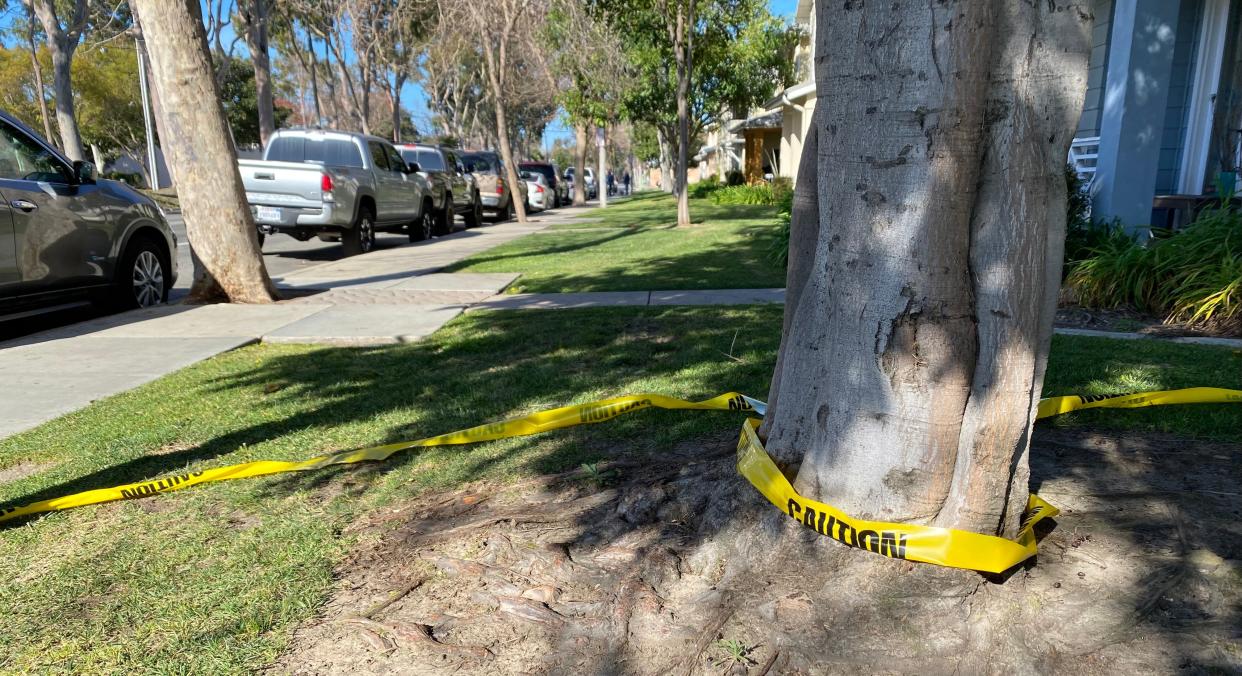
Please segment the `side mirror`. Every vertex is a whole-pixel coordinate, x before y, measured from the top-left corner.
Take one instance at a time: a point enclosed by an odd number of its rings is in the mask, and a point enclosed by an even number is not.
[[[422,171],[420,165],[416,162],[408,163],[406,169],[407,169],[406,173],[417,173]]]
[[[79,185],[92,184],[96,182],[96,168],[93,163],[79,160],[75,160],[72,166],[74,183]]]

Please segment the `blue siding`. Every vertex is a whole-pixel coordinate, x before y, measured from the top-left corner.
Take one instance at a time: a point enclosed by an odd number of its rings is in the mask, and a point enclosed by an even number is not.
[[[1169,194],[1178,192],[1181,158],[1184,145],[1193,83],[1193,78],[1203,6],[1203,2],[1181,2],[1179,13],[1166,111],[1163,125],[1155,189],[1156,194]]]
[[[1107,68],[1108,47],[1114,7],[1114,0],[1091,0],[1090,6],[1094,17],[1092,26],[1091,39],[1092,46],[1089,61],[1088,78],[1083,110],[1076,133],[1076,137],[1093,137],[1099,135],[1101,111]]]

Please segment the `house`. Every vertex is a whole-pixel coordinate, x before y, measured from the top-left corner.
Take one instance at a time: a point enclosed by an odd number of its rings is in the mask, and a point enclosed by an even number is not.
[[[1220,179],[1232,186],[1240,160],[1239,142],[1242,131],[1242,5],[1238,0],[1089,0],[1093,15],[1088,80],[1084,107],[1068,160],[1089,183],[1095,219],[1118,220],[1133,232],[1143,233],[1152,225],[1173,225],[1181,213],[1212,199]],[[794,178],[816,99],[813,69],[815,45],[815,0],[799,0],[795,17],[806,33],[795,55],[799,83],[780,92],[766,107],[782,110],[779,174]]]

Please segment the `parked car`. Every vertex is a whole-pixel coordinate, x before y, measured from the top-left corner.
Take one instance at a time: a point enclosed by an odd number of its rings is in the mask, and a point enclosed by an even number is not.
[[[435,226],[430,181],[417,174],[418,166],[409,166],[388,140],[351,132],[296,128],[279,130],[270,137],[262,160],[239,160],[239,167],[247,195],[261,234],[284,233],[303,241],[315,236],[325,241],[341,241],[347,256],[371,251],[377,231],[408,232],[416,238]]]
[[[584,172],[584,186],[587,199],[596,199],[598,196],[598,188],[595,179],[594,170],[590,167],[585,167]],[[570,187],[571,192],[574,179],[575,168],[571,166],[565,170],[565,180]]]
[[[432,191],[432,201],[436,214],[434,234],[448,234],[452,229],[455,214],[462,214],[467,228],[476,227],[482,223],[482,206],[473,176],[467,172],[453,150],[434,145],[418,144],[403,144],[396,147],[408,164],[417,164],[420,169],[420,174],[429,180]],[[433,233],[421,233],[424,238]],[[415,239],[415,233],[411,232],[411,238]]]
[[[524,171],[537,172],[545,177],[546,181],[545,187],[552,191],[552,201],[548,208],[557,208],[571,203],[572,198],[569,193],[570,187],[568,183],[560,178],[561,174],[556,164],[544,162],[521,162],[518,167]]]
[[[0,217],[0,315],[31,312],[86,299],[121,309],[151,306],[165,301],[177,275],[175,236],[155,202],[122,183],[96,178],[94,164],[67,159],[40,135],[10,115],[0,112],[0,195],[6,215]]]
[[[515,210],[513,200],[515,195],[520,199],[524,199],[527,191],[525,185],[516,186],[512,190],[505,184],[507,171],[499,154],[491,151],[473,151],[462,153],[460,157],[467,171],[474,175],[481,200],[483,211],[491,214],[499,220],[505,220],[513,217]]]
[[[528,189],[527,202],[532,212],[545,210],[553,207],[555,200],[555,194],[552,188],[548,185],[547,178],[541,173],[533,171],[523,171],[520,175],[526,184]]]

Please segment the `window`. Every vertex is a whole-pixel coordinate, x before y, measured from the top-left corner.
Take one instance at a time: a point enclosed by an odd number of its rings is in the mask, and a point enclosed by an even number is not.
[[[378,170],[388,170],[389,166],[387,156],[382,145],[371,140],[368,144],[374,168]]]
[[[357,147],[352,141],[299,136],[279,136],[270,143],[266,156],[266,160],[302,163],[307,162],[321,164],[326,166],[363,167],[363,161]]]
[[[391,170],[398,172],[404,172],[406,166],[406,162],[396,150],[392,146],[384,145],[384,149],[388,157],[388,163]]]
[[[417,151],[419,164],[424,171],[446,171],[446,166],[442,158],[436,150],[421,149]]]
[[[61,160],[16,128],[6,123],[0,122],[0,178],[57,183],[71,183],[71,172]]]
[[[468,165],[473,165],[472,172],[484,174],[493,175],[498,175],[498,162],[492,160],[493,158],[483,154],[469,155],[464,158]]]

